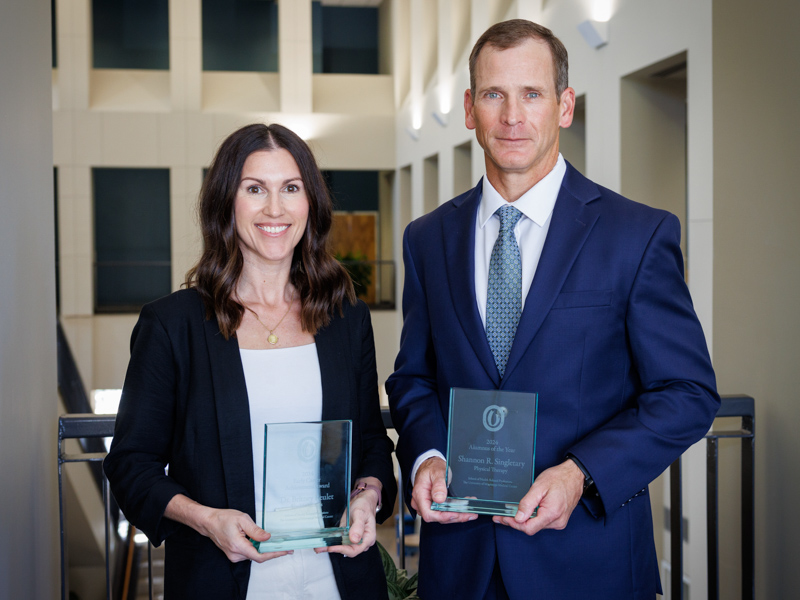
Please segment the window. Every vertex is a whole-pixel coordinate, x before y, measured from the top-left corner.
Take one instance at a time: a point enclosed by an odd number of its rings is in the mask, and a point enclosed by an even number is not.
[[[148,69],[165,70],[169,69],[169,33],[168,0],[93,0],[92,5],[93,51],[93,64],[95,69]]]
[[[381,259],[392,254],[391,243],[392,214],[391,207],[391,185],[386,183],[386,175],[378,171],[322,171],[333,196],[335,210],[331,233],[331,247],[337,259],[341,261],[352,277],[357,295],[372,308],[394,309],[394,261]]]
[[[320,2],[312,2],[313,73],[377,74],[379,70],[378,29],[378,8],[364,7],[349,7],[324,5]]]
[[[168,169],[96,168],[93,171],[94,197],[95,288],[95,312],[137,312],[144,303],[171,293],[170,232],[170,178]]]
[[[322,171],[333,197],[335,211],[379,211],[379,171],[359,171],[337,170],[335,171]]]
[[[202,0],[202,21],[203,71],[243,71],[278,72],[278,5],[274,0]]]

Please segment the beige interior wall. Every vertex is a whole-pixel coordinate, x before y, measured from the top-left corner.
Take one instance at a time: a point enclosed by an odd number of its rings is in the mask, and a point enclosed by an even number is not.
[[[559,150],[567,161],[581,173],[585,173],[586,169],[586,98],[584,94],[576,99],[576,104],[572,123],[570,127],[561,130],[559,138]]]
[[[57,418],[55,270],[51,95],[50,4],[45,0],[0,3],[0,186],[0,390],[0,598],[57,598],[59,587],[59,530],[57,508],[58,495],[56,463]]]
[[[721,391],[747,393],[756,399],[756,596],[760,598],[790,598],[800,589],[800,570],[797,565],[800,513],[796,505],[800,492],[800,412],[796,396],[800,385],[800,319],[797,312],[800,305],[800,206],[795,178],[800,151],[797,123],[800,88],[800,40],[795,29],[800,21],[800,5],[792,1],[770,0],[760,3],[754,15],[752,4],[743,0],[715,1],[713,17],[714,169],[714,357]],[[737,585],[738,544],[722,544],[723,563],[726,573],[722,597],[739,597]],[[735,498],[737,475],[728,468],[722,475],[722,501]],[[733,464],[739,448],[729,447],[722,456],[722,466]],[[727,523],[738,518],[735,501],[724,505]],[[742,103],[742,95],[755,97],[752,102]]]
[[[651,206],[669,211],[678,216],[681,226],[681,249],[686,257],[687,198],[686,194],[686,79],[672,80],[655,79],[646,75],[632,74],[621,79],[621,191],[624,195]]]
[[[394,53],[394,46],[395,40],[392,25],[393,3],[397,0],[383,0],[378,8],[378,22],[379,66],[378,70],[380,74],[385,74],[389,75],[393,73]]]
[[[423,178],[424,196],[423,209],[426,214],[436,208],[439,204],[439,195],[438,191],[439,177],[439,158],[437,154],[424,158],[423,165]]]
[[[472,188],[476,183],[472,181],[471,170],[472,159],[471,152],[472,146],[470,142],[466,142],[453,148],[453,194],[456,195],[462,194]]]

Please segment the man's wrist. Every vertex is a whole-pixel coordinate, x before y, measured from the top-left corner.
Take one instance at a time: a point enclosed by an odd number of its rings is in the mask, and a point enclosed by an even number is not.
[[[434,449],[431,449],[419,455],[414,464],[409,478],[412,486],[414,485],[416,477],[417,472],[424,462],[431,458],[437,457],[446,462],[444,457],[440,451]]]
[[[570,460],[575,464],[584,476],[583,487],[582,493],[585,495],[588,491],[593,491],[595,487],[594,481],[591,475],[579,459],[577,459],[573,454],[568,454],[567,457]]]

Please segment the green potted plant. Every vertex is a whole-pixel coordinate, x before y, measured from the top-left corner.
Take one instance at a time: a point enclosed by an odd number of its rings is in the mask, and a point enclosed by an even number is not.
[[[343,255],[337,252],[334,257],[343,265],[350,275],[353,282],[355,291],[358,297],[363,297],[366,293],[371,283],[372,267],[367,258],[361,251],[353,251]]]
[[[420,600],[417,594],[418,578],[418,574],[416,573],[409,577],[406,569],[398,569],[395,564],[393,559],[384,547],[378,542],[376,542],[380,553],[387,582],[389,600]]]

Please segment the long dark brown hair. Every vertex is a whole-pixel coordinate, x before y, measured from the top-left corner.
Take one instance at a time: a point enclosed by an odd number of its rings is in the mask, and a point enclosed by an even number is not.
[[[227,340],[234,335],[241,322],[245,308],[236,300],[235,291],[244,265],[235,223],[234,204],[245,160],[254,152],[282,148],[292,155],[299,168],[309,203],[309,211],[305,232],[294,250],[289,280],[298,292],[301,302],[301,324],[303,329],[313,334],[328,324],[335,310],[342,312],[344,299],[355,304],[356,298],[349,274],[331,254],[328,245],[332,220],[333,204],[327,187],[312,152],[306,143],[292,131],[280,125],[251,124],[237,130],[224,140],[211,163],[201,189],[198,208],[203,238],[203,253],[197,264],[188,271],[184,285],[197,290],[206,306],[206,318],[216,317],[221,332]]]

